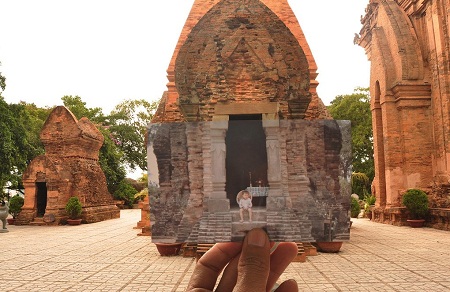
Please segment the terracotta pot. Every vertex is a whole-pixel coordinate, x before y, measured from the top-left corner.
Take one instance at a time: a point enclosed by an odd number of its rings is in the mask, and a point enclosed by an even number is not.
[[[180,243],[155,243],[157,249],[161,256],[174,256],[179,254],[182,244]]]
[[[80,225],[82,220],[83,219],[67,219],[67,224],[70,225]]]
[[[341,247],[342,247],[343,242],[316,242],[317,249],[321,252],[328,253],[335,253],[339,252]]]
[[[10,225],[14,225],[15,223],[15,219],[13,218],[7,218],[7,223]]]
[[[413,220],[411,219],[406,221],[410,223],[408,224],[413,228],[420,228],[424,226],[425,220],[423,219],[417,219]]]

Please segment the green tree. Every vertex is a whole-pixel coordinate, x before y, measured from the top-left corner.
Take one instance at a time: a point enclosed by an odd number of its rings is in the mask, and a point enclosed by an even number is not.
[[[6,79],[2,74],[0,71],[0,88],[3,90],[5,90],[6,86]],[[1,67],[1,63],[0,61],[0,65]]]
[[[16,122],[12,112],[10,110],[8,105],[0,94],[0,185],[4,186],[6,182],[10,180],[11,176],[11,172],[13,168],[16,163],[16,158],[14,154],[17,149],[14,143],[13,131],[11,131],[11,125],[15,124]]]
[[[356,88],[353,94],[336,96],[336,97],[327,108],[334,119],[341,120],[350,120],[352,129],[352,159],[353,171],[356,172],[365,173],[369,178],[371,182],[374,177],[373,139],[373,137],[370,104],[369,88]]]
[[[149,124],[157,107],[158,102],[151,102],[142,99],[138,100],[126,100],[116,106],[108,118],[109,120],[109,129],[118,145],[124,153],[124,159],[126,162],[128,167],[134,170],[138,167],[143,170],[147,170],[146,151],[145,138],[148,122]]]
[[[121,181],[117,189],[116,190],[113,194],[114,198],[118,200],[123,200],[125,204],[126,205],[130,207],[132,207],[132,206],[136,199],[135,196],[138,192],[127,180],[122,180],[124,181]]]
[[[102,109],[98,107],[94,108],[88,108],[85,102],[82,101],[81,97],[77,96],[64,96],[60,99],[63,101],[64,106],[68,108],[79,120],[84,117],[88,118],[91,122],[96,123],[100,123],[104,122],[106,118],[102,111]]]
[[[17,104],[7,104],[1,95],[0,90],[0,106],[2,114],[0,113],[0,120],[1,126],[4,131],[2,136],[6,138],[6,143],[14,142],[14,147],[8,147],[2,148],[6,152],[16,147],[15,158],[12,166],[3,159],[1,160],[8,166],[10,170],[8,175],[13,175],[12,180],[13,186],[19,187],[21,183],[21,174],[31,160],[36,156],[43,153],[43,147],[39,137],[40,130],[46,119],[50,111],[49,109],[39,109],[33,104],[28,104],[24,102]],[[6,87],[6,78],[0,73],[0,87],[3,91]],[[11,135],[5,134],[8,130]],[[0,183],[3,181],[0,178]]]
[[[28,164],[40,150],[33,142],[29,131],[28,130],[32,122],[24,104],[7,104],[0,95],[0,183],[3,187],[6,182],[10,181],[12,188],[19,188],[21,184],[21,176]]]
[[[112,139],[111,134],[106,128],[100,127],[99,129],[102,133],[105,139],[103,144],[99,152],[99,163],[106,177],[108,190],[112,194],[116,191],[121,181],[125,179],[126,175],[126,171],[124,166],[122,162],[123,160],[123,154]]]
[[[30,104],[22,102],[20,103],[24,106],[28,117],[25,127],[27,133],[27,137],[30,144],[33,149],[33,151],[29,159],[30,160],[39,155],[44,154],[44,148],[42,143],[40,139],[40,133],[46,120],[51,112],[52,108],[47,107],[43,108],[37,107],[34,103]]]
[[[365,198],[369,193],[370,188],[370,184],[369,177],[364,173],[357,172],[353,172],[351,177],[351,181],[352,193],[357,194],[361,200]]]

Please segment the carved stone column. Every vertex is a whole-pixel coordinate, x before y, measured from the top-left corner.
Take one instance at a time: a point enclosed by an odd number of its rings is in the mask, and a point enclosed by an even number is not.
[[[266,144],[268,164],[268,170],[267,175],[269,187],[269,191],[267,201],[267,210],[272,210],[274,211],[283,209],[286,205],[286,201],[282,193],[281,183],[282,179],[281,172],[280,149],[279,132],[279,119],[263,119],[263,127],[265,131],[266,137]]]
[[[226,156],[226,149],[225,138],[228,127],[228,117],[221,119],[212,121],[210,129],[211,160],[210,175],[212,191],[209,196],[208,203],[208,210],[210,213],[221,212],[226,212],[230,210],[230,204],[225,191],[226,177],[226,166],[225,162]]]

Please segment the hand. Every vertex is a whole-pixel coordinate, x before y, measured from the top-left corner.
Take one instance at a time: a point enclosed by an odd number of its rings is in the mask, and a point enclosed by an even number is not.
[[[277,280],[297,254],[298,251],[296,243],[280,243],[272,254],[270,252],[271,248],[271,244],[265,231],[258,228],[250,231],[246,236],[242,243],[233,242],[216,244],[205,254],[198,261],[188,285],[187,291],[213,291],[216,284],[217,279],[224,268],[222,277],[215,291],[259,292],[264,291],[271,291]],[[294,292],[298,291],[297,283],[293,280],[287,280],[280,285],[275,291],[280,292]]]

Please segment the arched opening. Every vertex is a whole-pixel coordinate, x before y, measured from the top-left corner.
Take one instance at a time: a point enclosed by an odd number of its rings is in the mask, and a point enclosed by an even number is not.
[[[230,207],[237,207],[236,196],[238,192],[249,187],[263,186],[267,186],[267,161],[266,138],[262,124],[262,115],[229,115],[229,124],[225,142],[226,142],[226,189],[227,197],[230,201]],[[253,203],[256,206],[265,206],[266,196],[254,196]]]
[[[47,189],[46,182],[36,182],[36,199],[37,217],[43,217],[45,214],[47,203]]]

